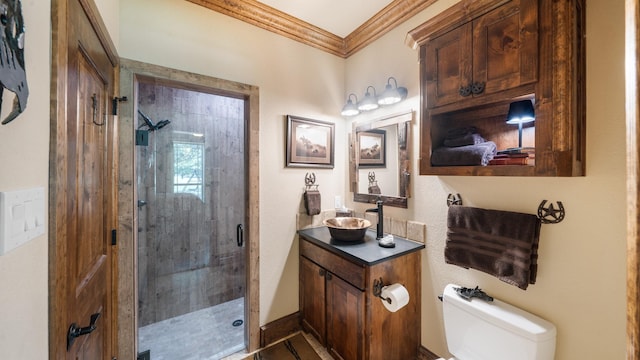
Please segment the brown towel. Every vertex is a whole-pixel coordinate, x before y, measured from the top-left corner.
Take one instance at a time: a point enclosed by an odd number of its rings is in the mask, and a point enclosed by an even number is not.
[[[307,190],[304,194],[304,201],[307,214],[311,216],[319,214],[321,209],[321,197],[319,191],[315,190]]]
[[[448,212],[448,224],[447,239],[445,249],[445,259],[447,263],[475,269],[495,276],[503,281],[523,289],[527,288],[528,284],[534,284],[536,279],[539,235],[541,223],[537,216],[530,214],[493,210],[482,209],[457,205],[450,205]]]

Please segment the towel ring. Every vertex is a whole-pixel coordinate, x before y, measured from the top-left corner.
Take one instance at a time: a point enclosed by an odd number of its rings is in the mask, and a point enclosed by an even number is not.
[[[305,189],[307,190],[311,190],[313,187],[313,190],[317,190],[319,185],[320,184],[315,184],[316,178],[316,177],[315,173],[306,173],[305,176]]]
[[[460,194],[449,194],[447,198],[447,205],[448,207],[452,205],[462,205],[463,203]]]

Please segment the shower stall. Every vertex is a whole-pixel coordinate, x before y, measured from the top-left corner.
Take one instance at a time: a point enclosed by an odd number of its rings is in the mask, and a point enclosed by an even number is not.
[[[218,359],[245,348],[244,321],[244,297],[246,284],[243,227],[246,203],[245,156],[245,99],[208,93],[151,80],[138,82],[136,101],[137,108],[136,139],[138,209],[138,339],[139,359],[169,359],[173,360]]]

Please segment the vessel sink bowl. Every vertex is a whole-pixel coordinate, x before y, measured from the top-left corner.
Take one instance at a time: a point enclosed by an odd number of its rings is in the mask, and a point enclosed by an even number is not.
[[[364,237],[367,230],[371,225],[370,221],[365,219],[353,217],[337,217],[324,220],[323,224],[328,227],[331,237],[336,240],[343,241],[361,241]]]

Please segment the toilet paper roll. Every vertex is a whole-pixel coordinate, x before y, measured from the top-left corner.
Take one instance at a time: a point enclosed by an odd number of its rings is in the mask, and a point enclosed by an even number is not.
[[[394,283],[396,284],[389,285],[382,288],[381,295],[382,299],[381,300],[386,309],[392,312],[396,312],[397,311],[408,304],[409,300],[409,294],[406,288],[402,284]],[[383,299],[389,299],[392,301],[390,303]]]

